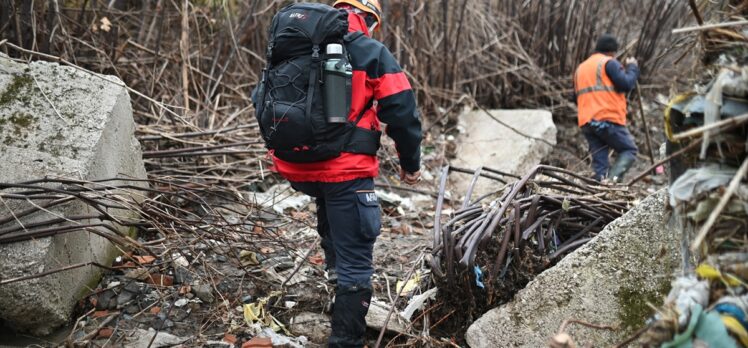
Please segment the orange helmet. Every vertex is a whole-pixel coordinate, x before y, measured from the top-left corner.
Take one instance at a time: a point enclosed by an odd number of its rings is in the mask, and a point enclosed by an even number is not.
[[[342,4],[347,4],[352,6],[362,11],[370,14],[374,16],[377,22],[381,23],[381,7],[378,0],[338,0],[334,2],[333,7]]]

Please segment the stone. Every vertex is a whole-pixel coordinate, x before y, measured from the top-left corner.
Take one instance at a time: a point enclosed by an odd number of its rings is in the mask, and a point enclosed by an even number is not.
[[[329,316],[323,314],[308,312],[302,312],[292,318],[288,328],[295,336],[306,336],[312,343],[325,344],[331,332],[331,320]]]
[[[521,135],[495,120],[482,110],[473,110],[462,114],[459,118],[460,127],[464,130],[458,138],[455,159],[450,163],[458,167],[474,170],[481,166],[489,167],[504,172],[521,176],[527,173],[552,151],[556,143],[556,136],[557,130],[549,111],[541,110],[487,110],[491,115],[503,123],[526,135]],[[473,198],[500,189],[496,181],[480,177],[473,194]],[[455,173],[450,175],[451,183],[455,185],[458,192],[465,192],[473,175]]]
[[[130,315],[134,315],[140,312],[141,310],[139,306],[135,304],[131,304],[131,305],[126,306],[124,310],[125,313]]]
[[[121,308],[127,304],[135,298],[136,294],[133,293],[128,291],[122,291],[117,297],[117,307]]]
[[[117,302],[117,295],[112,289],[108,289],[98,294],[96,304],[97,309],[101,310],[112,309],[116,308]]]
[[[571,323],[566,330],[579,346],[611,346],[619,343],[645,324],[645,320],[654,314],[647,302],[660,306],[669,290],[671,275],[679,269],[679,235],[665,223],[666,191],[662,190],[643,200],[626,214],[608,225],[598,236],[566,257],[553,267],[540,274],[523,289],[517,293],[511,302],[489,311],[471,325],[466,334],[466,341],[472,348],[503,346],[544,347],[566,319],[574,319],[599,324],[619,326],[620,330],[612,331],[594,329]]]
[[[193,279],[193,277],[191,273],[187,268],[179,266],[176,266],[174,272],[174,283],[179,284],[185,284],[190,283]]]
[[[192,284],[192,290],[199,299],[205,303],[212,303],[215,299],[213,294],[212,287],[208,284],[198,283]]]
[[[387,330],[392,332],[403,333],[407,332],[406,325],[407,321],[401,318],[396,310],[390,317],[389,322],[387,319],[391,306],[377,299],[372,299],[366,317],[366,322],[368,327],[373,329],[379,331],[383,328],[387,321]]]
[[[129,95],[122,82],[115,77],[93,74],[47,62],[17,63],[0,53],[0,164],[0,183],[14,183],[49,177],[61,177],[85,180],[110,179],[124,176],[142,179],[146,178],[139,142],[134,136],[134,125]],[[16,330],[41,335],[50,334],[56,327],[69,323],[74,303],[92,290],[100,280],[101,268],[86,266],[0,287],[0,320]],[[77,231],[45,238],[0,245],[0,280],[31,275],[72,265],[93,262],[109,265],[119,252],[107,239],[86,231]],[[21,218],[21,222],[26,226],[61,216],[85,216],[99,213],[77,201],[49,208],[50,213],[41,211]],[[7,200],[0,207],[0,220],[16,212],[29,209],[32,205],[19,200]],[[133,212],[110,209],[110,213],[124,217],[132,216]],[[114,226],[123,234],[132,236],[135,231],[119,226]],[[18,222],[13,218],[9,223],[0,226],[0,230],[17,226]],[[101,221],[92,219],[80,221],[84,224],[94,224]],[[111,181],[115,186],[123,182]]]

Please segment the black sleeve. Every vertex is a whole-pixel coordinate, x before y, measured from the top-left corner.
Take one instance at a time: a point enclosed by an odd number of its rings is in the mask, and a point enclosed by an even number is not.
[[[420,117],[417,107],[415,95],[405,75],[389,50],[382,46],[378,63],[377,73],[378,79],[374,93],[377,99],[379,109],[378,116],[381,121],[387,124],[386,134],[394,140],[399,155],[400,165],[405,171],[412,173],[420,170],[420,146],[422,139],[422,131]]]

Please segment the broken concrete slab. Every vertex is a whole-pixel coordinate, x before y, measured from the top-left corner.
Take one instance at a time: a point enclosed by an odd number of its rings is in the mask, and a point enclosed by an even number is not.
[[[482,110],[474,110],[462,114],[459,118],[459,124],[463,131],[458,138],[456,154],[456,158],[452,161],[453,165],[473,170],[481,166],[485,166],[504,172],[521,176],[540,163],[543,158],[550,154],[556,142],[556,135],[557,131],[550,112],[543,110],[487,110],[490,115]],[[474,197],[497,190],[495,181],[482,178],[477,183],[474,193]],[[461,174],[451,176],[452,181],[462,192],[469,184],[471,179],[470,175]]]
[[[312,343],[322,344],[326,343],[331,331],[331,321],[330,317],[324,314],[308,312],[301,312],[292,318],[288,328],[295,336],[306,336]]]
[[[4,169],[0,172],[0,182],[14,183],[47,177],[61,177],[86,180],[107,179],[118,177],[146,178],[140,147],[134,136],[134,125],[129,96],[121,81],[115,77],[90,74],[73,68],[45,62],[20,64],[0,54],[0,161]],[[54,328],[69,322],[74,303],[97,283],[100,270],[91,265],[35,279],[0,286],[0,321],[20,331],[41,335],[50,333]],[[0,280],[37,274],[71,265],[93,262],[108,264],[117,252],[108,240],[92,233],[80,231],[23,242],[0,245]],[[24,224],[45,221],[57,216],[85,216],[94,214],[94,210],[80,203],[71,203],[43,212],[34,213],[21,219]],[[31,205],[7,200],[0,207],[0,218],[12,216],[11,211],[27,210]],[[109,210],[114,215],[128,216],[133,212]],[[82,224],[97,223],[99,220],[81,220]],[[18,225],[15,220],[0,229]],[[122,233],[132,232],[117,226]]]
[[[512,301],[485,314],[470,326],[466,335],[467,342],[472,348],[502,346],[543,347],[566,319],[575,319],[598,324],[615,325],[621,329],[615,331],[599,330],[571,324],[566,331],[581,345],[610,346],[623,340],[642,325],[652,312],[647,302],[659,305],[669,290],[671,276],[679,266],[678,234],[664,223],[666,194],[664,190],[645,199],[626,214],[606,227],[597,237],[563,259],[555,266],[540,274],[515,296]]]

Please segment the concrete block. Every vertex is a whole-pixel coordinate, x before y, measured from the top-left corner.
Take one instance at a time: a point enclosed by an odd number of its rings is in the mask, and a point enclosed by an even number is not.
[[[460,115],[459,123],[464,132],[459,136],[456,159],[452,161],[453,165],[470,169],[475,169],[480,166],[490,167],[505,172],[521,176],[525,174],[535,166],[552,151],[552,145],[556,145],[556,135],[557,131],[550,112],[543,110],[488,110],[490,116],[482,110],[473,110]],[[499,189],[496,182],[482,177],[477,183],[473,198]],[[459,192],[465,192],[472,176],[461,174],[451,176],[452,182]],[[526,136],[521,135],[509,128],[513,128]]]
[[[14,183],[49,177],[61,177],[87,180],[106,179],[120,177],[146,178],[140,146],[134,135],[134,125],[129,95],[117,77],[89,74],[72,68],[45,62],[22,64],[0,55],[0,175],[0,182]],[[0,286],[0,321],[17,330],[43,336],[69,321],[74,303],[99,283],[100,270],[92,265],[36,279]],[[16,243],[0,245],[0,280],[41,273],[71,265],[94,261],[107,265],[118,251],[107,239],[86,231],[77,231],[51,237]],[[21,218],[20,222],[26,225],[61,216],[85,216],[97,214],[82,203],[73,202],[44,212],[40,212]],[[28,203],[15,200],[0,201],[0,219],[31,207]],[[116,215],[127,216],[133,213],[121,210],[109,212]],[[19,224],[13,221],[5,225],[0,225],[0,230]],[[81,221],[82,225],[101,221],[91,219]],[[130,232],[121,226],[114,226],[124,233]]]
[[[626,214],[610,224],[597,236],[583,246],[567,256],[556,265],[540,274],[523,289],[517,293],[511,302],[489,311],[471,325],[466,334],[466,340],[470,347],[546,347],[549,339],[556,333],[563,322],[569,318],[598,324],[618,326],[618,330],[612,331],[595,329],[573,324],[568,326],[567,331],[579,346],[609,347],[621,342],[642,326],[653,311],[648,304],[661,305],[670,288],[670,280],[679,267],[679,234],[665,223],[666,191],[662,190],[644,200]]]

